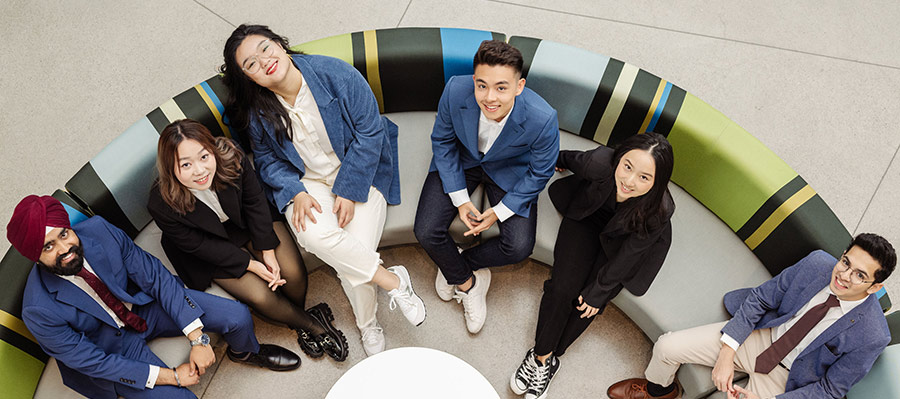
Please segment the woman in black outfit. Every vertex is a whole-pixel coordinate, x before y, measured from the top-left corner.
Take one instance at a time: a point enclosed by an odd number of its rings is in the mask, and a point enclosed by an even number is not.
[[[300,348],[310,357],[319,357],[326,353],[339,362],[347,358],[348,351],[346,337],[331,324],[333,316],[328,304],[322,303],[304,311],[307,286],[307,271],[291,235],[282,223],[273,221],[265,198],[250,161],[232,141],[224,137],[214,138],[206,127],[196,121],[184,119],[173,122],[162,131],[158,144],[157,168],[160,176],[151,189],[148,209],[162,231],[162,246],[177,272],[189,288],[203,291],[213,282],[266,318],[285,324],[297,331]]]
[[[671,146],[663,135],[647,133],[630,137],[615,149],[602,146],[590,151],[560,151],[556,171],[572,170],[573,175],[554,182],[548,191],[554,205],[563,216],[554,250],[554,263],[550,279],[545,282],[535,337],[535,344],[511,378],[510,387],[517,395],[525,394],[526,399],[544,399],[549,383],[559,366],[558,358],[584,331],[596,315],[601,313],[607,304],[624,287],[637,297],[645,293],[661,267],[671,243],[671,227],[670,222],[675,206],[667,187],[672,173],[674,158]]]

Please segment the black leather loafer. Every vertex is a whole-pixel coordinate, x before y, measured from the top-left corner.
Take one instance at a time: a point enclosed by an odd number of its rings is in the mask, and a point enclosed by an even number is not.
[[[325,303],[321,303],[307,310],[308,313],[319,322],[327,332],[316,337],[317,342],[324,352],[337,361],[343,361],[347,358],[349,351],[349,347],[346,338],[342,332],[334,327],[332,323],[334,319],[333,314],[329,306]]]
[[[257,366],[267,368],[274,371],[287,371],[296,369],[300,367],[301,363],[299,356],[287,349],[276,345],[264,344],[260,344],[259,352],[246,355],[244,359],[240,354],[233,352],[230,347],[227,350],[227,356],[233,361]]]
[[[298,344],[304,353],[311,358],[318,358],[323,356],[324,352],[316,337],[307,331],[302,329],[297,329],[296,331],[298,335]]]

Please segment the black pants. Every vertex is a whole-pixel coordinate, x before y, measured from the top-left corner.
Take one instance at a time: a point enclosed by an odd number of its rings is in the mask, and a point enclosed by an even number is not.
[[[603,273],[608,259],[599,242],[599,236],[607,221],[594,217],[589,217],[580,221],[564,218],[560,226],[554,250],[554,261],[550,279],[544,283],[544,293],[541,300],[535,339],[535,353],[543,356],[552,352],[557,356],[563,355],[568,347],[587,329],[593,318],[579,318],[583,312],[576,309],[579,295],[584,288],[596,282],[599,273]],[[599,307],[598,315],[602,313],[607,303],[621,291],[623,284],[616,284],[609,289],[602,303],[593,305]]]

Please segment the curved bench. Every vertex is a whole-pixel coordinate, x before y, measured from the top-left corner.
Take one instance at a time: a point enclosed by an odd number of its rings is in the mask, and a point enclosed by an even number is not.
[[[532,38],[511,36],[508,41],[524,52],[526,84],[544,97],[559,113],[562,149],[588,149],[600,144],[614,146],[627,136],[650,130],[668,136],[677,156],[671,189],[678,207],[673,218],[673,244],[662,270],[648,293],[640,298],[623,291],[614,301],[654,342],[663,332],[726,319],[727,315],[720,301],[724,292],[761,283],[815,249],[822,248],[835,255],[841,253],[851,236],[816,192],[784,162],[746,131],[692,94],[631,64],[571,46]],[[381,246],[416,243],[412,231],[415,209],[431,156],[430,135],[436,107],[445,82],[453,75],[472,73],[472,56],[483,39],[507,39],[502,33],[450,28],[399,28],[343,34],[295,46],[295,50],[338,57],[356,67],[369,83],[381,109],[400,126],[402,205],[389,207]],[[224,135],[246,143],[240,132],[232,132],[222,114],[227,91],[217,75],[168,100],[129,128],[88,163],[54,195],[85,215],[101,215],[127,232],[138,244],[170,265],[159,244],[160,233],[145,207],[150,185],[154,177],[157,135],[168,122],[186,117],[200,121],[216,135]],[[21,292],[31,263],[10,249],[0,267],[6,290],[0,299],[0,384],[15,380],[26,395],[33,391],[47,359],[21,324]],[[552,265],[552,252],[560,220],[545,192],[539,197],[538,236],[532,259]],[[702,397],[712,391],[708,368],[689,366],[678,371],[687,397]],[[173,364],[186,360],[183,342],[169,345],[163,338],[150,344],[162,359]],[[58,390],[59,381],[45,375],[38,396]],[[322,262],[304,253],[310,269]],[[890,305],[886,295],[881,298],[886,309]],[[227,295],[215,287],[210,291]]]

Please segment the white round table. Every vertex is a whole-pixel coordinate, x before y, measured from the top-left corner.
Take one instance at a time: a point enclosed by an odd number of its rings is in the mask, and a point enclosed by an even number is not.
[[[365,398],[418,399],[425,398],[436,399],[465,397],[469,398],[500,399],[498,395],[486,378],[473,367],[464,361],[452,355],[435,349],[416,347],[403,347],[385,351],[367,358],[356,364],[336,382],[327,395],[325,399],[348,399]]]

